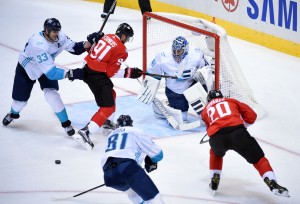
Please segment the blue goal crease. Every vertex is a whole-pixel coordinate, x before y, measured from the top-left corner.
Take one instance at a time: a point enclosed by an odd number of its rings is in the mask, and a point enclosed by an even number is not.
[[[205,127],[200,127],[190,130],[184,131],[180,131],[176,130],[169,125],[165,119],[159,119],[155,118],[153,111],[151,106],[145,104],[137,100],[136,96],[126,96],[122,97],[118,97],[116,101],[116,107],[115,118],[114,123],[119,115],[123,114],[130,115],[133,120],[133,126],[142,129],[145,133],[157,138],[183,135],[206,131],[205,130]],[[66,107],[68,114],[73,126],[80,128],[84,127],[90,120],[96,111],[98,111],[98,107],[95,101],[87,101],[85,102],[75,103],[66,105]],[[193,121],[198,120],[196,116],[189,115],[188,119]]]

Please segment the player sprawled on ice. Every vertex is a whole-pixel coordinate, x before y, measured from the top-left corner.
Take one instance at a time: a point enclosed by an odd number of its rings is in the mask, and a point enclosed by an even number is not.
[[[55,113],[62,125],[68,135],[72,136],[75,132],[68,117],[65,107],[58,92],[59,86],[57,81],[68,77],[70,80],[79,79],[83,79],[84,73],[82,69],[76,69],[67,71],[62,68],[56,66],[54,63],[55,58],[64,50],[72,54],[77,55],[81,54],[91,47],[91,45],[88,41],[76,42],[72,40],[65,34],[61,30],[61,23],[55,18],[47,18],[44,23],[44,30],[37,33],[30,37],[23,50],[19,55],[18,62],[16,68],[12,93],[13,102],[12,103],[10,112],[3,118],[3,125],[6,126],[10,124],[14,119],[18,119],[20,117],[20,113],[27,104],[33,87],[37,79],[44,94],[45,99]]]
[[[94,45],[90,53],[85,57],[86,65],[84,66],[85,76],[84,81],[90,88],[94,96],[99,109],[92,117],[89,123],[75,134],[73,137],[79,144],[87,150],[91,150],[94,146],[94,145],[90,138],[90,133],[97,133],[100,129],[100,127],[108,129],[115,129],[115,124],[112,122],[114,113],[116,108],[115,104],[116,97],[116,93],[113,89],[114,85],[110,78],[112,77],[123,78],[140,78],[142,71],[138,68],[132,68],[128,67],[125,69],[120,69],[123,62],[127,59],[128,55],[127,49],[124,44],[131,41],[134,34],[132,27],[126,23],[121,23],[114,34],[105,34],[96,31],[90,38],[90,40]]]
[[[145,171],[149,172],[157,169],[157,162],[161,161],[163,157],[163,152],[161,148],[153,142],[150,136],[145,134],[143,131],[137,128],[133,127],[133,121],[129,115],[120,115],[117,121],[118,128],[116,129],[107,136],[105,151],[101,161],[104,174],[105,185],[120,191],[124,191],[128,196],[129,199],[135,204],[145,203],[154,204],[164,204],[156,186]],[[143,159],[145,163],[145,170],[141,167]]]
[[[224,98],[220,90],[211,90],[207,96],[207,104],[202,112],[202,118],[207,127],[207,133],[209,137],[209,143],[211,147],[210,152],[210,174],[211,180],[210,187],[214,194],[218,188],[222,170],[223,158],[228,150],[234,150],[255,167],[266,184],[274,194],[285,197],[289,197],[289,193],[287,189],[277,184],[277,180],[274,172],[268,160],[265,156],[263,150],[257,142],[255,138],[250,135],[245,126],[247,126],[254,123],[257,117],[256,113],[247,105],[237,100],[230,98]]]
[[[213,75],[213,69],[204,57],[203,52],[198,48],[189,48],[189,43],[184,37],[180,36],[174,39],[170,50],[161,52],[162,53],[157,54],[147,69],[147,73],[164,75],[166,85],[165,88],[165,94],[168,100],[167,105],[162,101],[155,97],[158,88],[160,83],[161,77],[154,77],[146,76],[143,85],[143,87],[138,96],[139,100],[149,105],[153,100],[153,107],[154,113],[157,118],[167,119],[170,125],[179,130],[191,129],[200,126],[200,121],[195,121],[189,124],[188,117],[189,103],[199,116],[204,106],[198,98],[199,97],[198,93],[202,92],[206,93],[208,87],[202,73],[204,71]]]

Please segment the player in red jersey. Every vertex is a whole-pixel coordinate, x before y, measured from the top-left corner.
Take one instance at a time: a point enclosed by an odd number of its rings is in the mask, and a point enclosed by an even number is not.
[[[277,184],[275,174],[269,162],[265,156],[263,151],[257,142],[255,138],[250,135],[245,126],[252,124],[255,122],[257,115],[249,106],[235,99],[229,98],[224,98],[220,90],[212,90],[208,93],[207,100],[208,102],[201,114],[203,120],[207,127],[207,133],[210,138],[209,143],[211,147],[210,152],[210,172],[211,180],[210,187],[214,194],[218,188],[223,162],[223,158],[228,150],[233,150],[239,154],[255,167],[267,185],[274,194],[281,196],[289,197],[289,193],[287,189]]]
[[[110,78],[112,77],[127,78],[140,78],[142,71],[138,68],[132,68],[128,67],[125,69],[120,69],[122,63],[127,59],[128,55],[125,45],[128,41],[130,41],[134,34],[132,27],[126,23],[121,23],[114,34],[104,34],[100,32],[96,32],[88,36],[88,41],[94,45],[87,56],[85,58],[86,64],[84,68],[85,74],[84,82],[88,85],[94,95],[96,103],[99,107],[99,109],[92,117],[89,123],[76,134],[73,137],[79,144],[88,150],[92,149],[94,145],[89,137],[91,133],[96,133],[101,127],[109,129],[114,129],[115,127],[112,121],[108,119],[115,111],[115,105],[116,93],[113,88],[113,83]]]

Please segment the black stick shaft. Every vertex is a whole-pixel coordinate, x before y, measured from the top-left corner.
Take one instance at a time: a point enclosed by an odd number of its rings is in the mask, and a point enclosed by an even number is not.
[[[110,8],[110,9],[102,25],[100,29],[100,32],[102,32],[102,29],[103,31],[105,25],[107,21],[115,6],[116,6],[117,0],[115,0],[111,7]]]
[[[205,140],[204,140],[207,136],[208,138],[207,132],[203,137],[200,142],[200,144],[205,144],[203,143],[209,142],[209,138]]]
[[[102,187],[106,185],[104,184],[102,184],[93,188],[80,193],[73,196],[73,197],[77,197],[81,195],[96,189]]]
[[[102,30],[103,30],[105,25],[107,21],[115,6],[116,6],[117,0],[115,0],[111,7],[110,8],[110,9],[103,23],[102,24],[102,25],[99,31],[102,32]],[[91,47],[89,52],[92,52],[93,48],[94,50],[95,42]]]
[[[178,79],[178,77],[176,76],[170,76],[157,74],[149,73],[143,73],[145,72],[141,73],[142,75],[155,76],[159,77],[166,78]]]

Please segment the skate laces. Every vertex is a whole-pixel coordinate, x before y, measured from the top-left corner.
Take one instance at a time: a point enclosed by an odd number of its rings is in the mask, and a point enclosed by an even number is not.
[[[211,179],[211,183],[210,186],[212,190],[217,190],[218,188],[219,183],[220,179],[220,175],[215,173]]]
[[[283,187],[278,184],[277,183],[275,180],[270,180],[267,176],[264,180],[264,181],[270,189],[274,194],[286,197],[290,197],[288,193],[288,190],[284,187]]]

